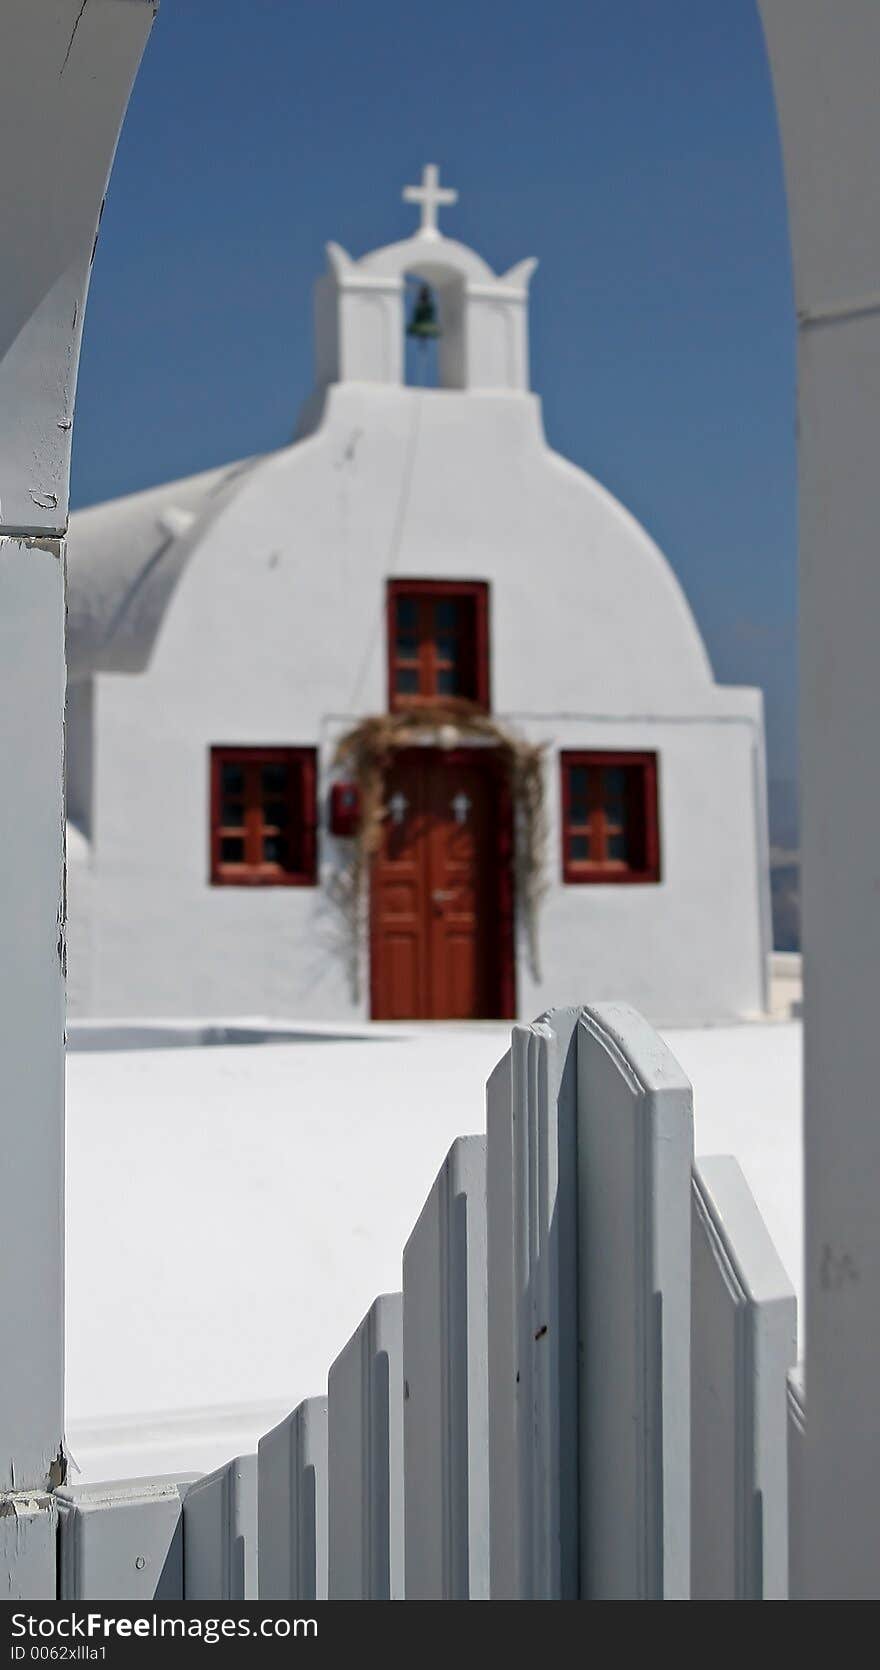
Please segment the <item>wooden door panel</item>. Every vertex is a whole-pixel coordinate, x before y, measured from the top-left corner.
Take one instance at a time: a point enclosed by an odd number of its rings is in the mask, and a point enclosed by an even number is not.
[[[419,971],[420,941],[419,936],[413,933],[405,934],[389,930],[384,937],[383,950],[383,983],[382,1018],[390,1020],[413,1019],[414,996],[419,990]]]
[[[486,778],[480,770],[458,756],[438,758],[431,779],[432,834],[431,855],[432,905],[429,956],[436,1014],[455,1019],[476,1017],[486,1014],[486,983],[481,965],[487,951],[488,935],[480,933],[481,917],[493,915],[486,888],[487,851]]]
[[[445,936],[442,962],[439,966],[435,993],[439,1011],[438,1018],[455,1019],[480,1018],[483,1010],[473,949],[473,933],[469,930],[463,933],[448,932]]]
[[[504,940],[499,899],[498,815],[499,797],[494,758],[470,749],[448,753],[426,749],[403,752],[392,763],[385,786],[386,817],[382,846],[373,866],[371,894],[371,947],[373,1014],[376,1019],[455,1019],[490,1018],[506,1012],[500,978]]]
[[[419,987],[420,946],[423,936],[418,875],[414,874],[408,880],[397,874],[382,887],[381,902],[384,946],[383,957],[383,1010],[387,1019],[404,1019],[411,1016]]]

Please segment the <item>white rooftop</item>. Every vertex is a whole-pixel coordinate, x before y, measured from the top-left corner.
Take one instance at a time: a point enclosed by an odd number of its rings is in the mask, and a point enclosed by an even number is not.
[[[233,1037],[270,1040],[196,1046],[206,1023],[74,1027],[68,1064],[67,1285],[67,1394],[69,1447],[84,1480],[211,1468],[245,1449],[303,1397],[324,1391],[328,1367],[378,1293],[399,1288],[402,1249],[448,1147],[456,1136],[484,1129],[484,1082],[509,1042],[509,1028],[493,1025],[335,1029],[257,1021],[229,1023]],[[801,1291],[802,1225],[800,1026],[795,1021],[669,1032],[666,1039],[695,1086],[696,1154],[733,1153],[738,1158],[790,1277]]]

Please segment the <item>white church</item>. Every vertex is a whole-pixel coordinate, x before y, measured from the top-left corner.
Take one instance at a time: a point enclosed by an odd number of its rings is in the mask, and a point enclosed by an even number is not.
[[[529,381],[528,306],[532,259],[497,276],[479,255],[438,230],[438,209],[456,202],[433,166],[403,195],[421,211],[414,236],[354,259],[334,243],[316,290],[316,388],[301,414],[295,442],[279,451],[86,510],[72,517],[69,549],[67,750],[70,1010],[81,1016],[268,1016],[346,1021],[526,1018],[581,997],[625,998],[658,1023],[690,1023],[753,1016],[766,1010],[770,929],[762,694],[717,685],[697,625],[670,565],[637,521],[595,481],[549,448]],[[407,332],[424,375],[407,387]]]

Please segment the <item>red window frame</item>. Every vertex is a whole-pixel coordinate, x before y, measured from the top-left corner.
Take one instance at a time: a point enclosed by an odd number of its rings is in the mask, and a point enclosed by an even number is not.
[[[568,884],[657,884],[661,878],[658,800],[658,766],[656,753],[624,751],[563,751],[560,757],[562,800],[561,832],[563,881]],[[624,822],[612,823],[609,819],[609,804],[602,774],[608,768],[622,769],[626,773],[623,798]],[[577,767],[588,770],[588,808],[586,820],[575,821],[572,788],[572,770]],[[624,859],[610,858],[608,850],[610,836],[625,832],[628,837],[628,853]],[[572,856],[574,839],[588,839],[589,858]]]
[[[213,886],[313,886],[317,880],[316,828],[317,824],[317,759],[314,747],[249,747],[217,745],[210,749],[210,881]],[[223,766],[229,764],[241,766],[243,777],[242,793],[233,800],[242,802],[241,823],[223,823]],[[289,859],[285,864],[265,860],[263,840],[281,833],[288,829]],[[286,788],[273,796],[265,792],[263,767],[283,764],[288,768]],[[240,863],[223,858],[223,839],[242,839],[245,857]],[[266,816],[270,804],[284,805],[287,817],[281,823]]]
[[[387,582],[388,708],[395,712],[413,706],[442,703],[490,710],[489,653],[489,590],[487,582],[447,581],[396,579]],[[455,664],[438,656],[438,637],[434,617],[434,604],[447,600],[467,603],[469,619],[457,633],[441,634],[456,637],[460,640],[460,665],[466,669],[468,693],[448,695],[438,691],[438,673]],[[417,605],[417,651],[415,657],[405,658],[397,655],[398,631],[398,604],[403,599],[413,599]],[[417,671],[419,689],[413,693],[397,690],[398,673],[404,669]]]

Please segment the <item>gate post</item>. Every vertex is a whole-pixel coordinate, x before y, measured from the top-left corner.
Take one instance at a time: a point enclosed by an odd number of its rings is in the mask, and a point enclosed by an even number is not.
[[[63,1480],[63,1079],[65,902],[63,781],[64,657],[64,539],[68,518],[69,459],[80,340],[97,225],[122,119],[157,5],[152,0],[4,0],[0,22],[0,372],[0,981],[0,1155],[4,1184],[0,1231],[0,1334],[4,1356],[0,1387],[0,1530],[0,1577],[6,1597],[44,1598],[55,1593],[53,1487]]]
[[[880,1132],[876,983],[880,956],[880,869],[877,845],[880,797],[878,618],[880,614],[878,447],[880,428],[880,113],[876,95],[876,67],[880,53],[880,6],[873,0],[760,0],[776,92],[788,191],[799,339],[800,605],[805,1098],[805,1275],[806,1279],[805,1598],[876,1598],[880,1568],[880,1446],[877,1439],[876,1396],[880,1366],[880,1217],[877,1210]]]

